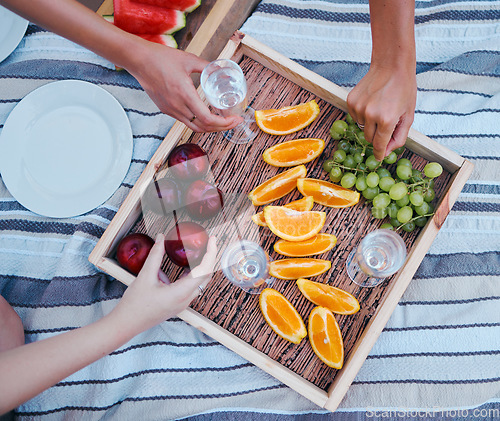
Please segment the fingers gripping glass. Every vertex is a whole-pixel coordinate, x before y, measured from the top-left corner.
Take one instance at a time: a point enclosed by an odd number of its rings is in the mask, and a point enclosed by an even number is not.
[[[224,136],[230,141],[237,144],[243,144],[251,141],[256,137],[256,132],[251,126],[255,122],[253,110],[247,106],[247,84],[242,70],[238,64],[233,61],[224,59],[219,59],[208,64],[203,71],[201,75],[201,85],[207,100],[210,104],[218,110],[219,114],[225,117],[233,115],[238,115],[243,117],[244,121],[234,128],[224,133]]]

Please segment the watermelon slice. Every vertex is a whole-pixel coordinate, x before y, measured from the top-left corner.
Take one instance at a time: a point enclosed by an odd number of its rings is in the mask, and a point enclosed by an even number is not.
[[[178,10],[162,8],[157,6],[137,3],[130,0],[114,0],[114,24],[118,27],[128,32],[136,34],[171,34],[183,28],[187,22],[184,13]]]
[[[168,34],[134,34],[146,40],[174,48],[179,47],[175,39],[172,35]],[[104,15],[103,18],[114,25],[114,15]]]
[[[201,4],[201,0],[132,0],[135,2],[145,4],[153,5],[165,8],[173,9],[183,11],[181,12],[189,13],[193,11]]]

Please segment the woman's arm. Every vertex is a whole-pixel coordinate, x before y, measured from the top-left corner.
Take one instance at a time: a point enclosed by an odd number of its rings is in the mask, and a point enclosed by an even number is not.
[[[372,54],[370,68],[365,76],[348,95],[348,110],[355,121],[364,126],[365,138],[373,144],[375,157],[380,161],[391,151],[404,145],[410,128],[413,122],[417,91],[416,78],[416,66],[414,28],[414,14],[415,4],[414,0],[370,0],[370,12],[372,39]]]
[[[198,285],[204,286],[210,281],[217,253],[215,238],[210,239],[206,254],[201,264],[192,270],[190,274],[169,285],[159,280],[158,273],[164,254],[164,235],[159,235],[140,273],[134,282],[128,287],[119,303],[110,313],[92,324],[43,340],[14,348],[0,353],[0,415],[14,408],[77,371],[115,350],[140,333],[177,314],[188,306],[198,293]]]
[[[226,130],[235,126],[241,119],[235,116],[225,118],[212,114],[199,97],[190,77],[191,73],[200,73],[208,62],[192,54],[186,53],[173,48],[150,42],[121,30],[75,0],[0,0],[0,4],[29,20],[84,47],[109,60],[117,66],[124,68],[136,78],[161,111],[179,120],[195,131],[215,131]],[[197,116],[191,123],[192,116]]]

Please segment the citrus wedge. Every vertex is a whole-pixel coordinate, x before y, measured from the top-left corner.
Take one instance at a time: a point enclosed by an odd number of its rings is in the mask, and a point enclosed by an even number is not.
[[[330,234],[320,233],[306,240],[298,242],[293,242],[281,239],[274,244],[274,250],[279,254],[290,257],[302,257],[322,254],[332,249],[336,244],[337,240],[335,236]]]
[[[308,178],[303,178],[297,182],[297,189],[305,196],[313,196],[315,203],[318,203],[324,206],[336,208],[343,208],[352,206],[358,203],[360,196],[359,192],[354,191],[332,183],[323,180]]]
[[[274,234],[283,239],[290,241],[303,241],[316,235],[324,226],[326,218],[326,213],[319,211],[304,211],[302,212],[280,206],[268,206],[264,208],[264,217],[267,225]]]
[[[320,111],[319,107],[315,100],[312,100],[308,102],[293,106],[289,106],[278,109],[259,110],[255,111],[255,120],[260,129],[266,133],[276,135],[286,135],[297,131],[311,124],[317,117]]]
[[[284,196],[293,190],[297,185],[297,179],[305,177],[307,173],[307,171],[304,165],[300,165],[289,169],[267,180],[252,190],[248,196],[252,203],[256,206],[267,204]]]
[[[360,308],[358,300],[348,292],[332,286],[302,278],[299,278],[296,282],[298,287],[301,292],[308,300],[317,305],[327,308],[334,313],[348,315],[356,313]]]
[[[311,210],[314,204],[314,200],[311,196],[307,196],[300,199],[296,200],[282,206],[284,207],[298,211],[307,211]],[[260,226],[267,227],[267,224],[264,217],[264,212],[260,211],[252,216],[251,218],[253,222]]]
[[[264,161],[272,166],[281,167],[289,167],[310,162],[320,155],[323,151],[325,147],[325,140],[314,138],[304,138],[287,141],[277,144],[265,150],[262,156]]]
[[[324,307],[318,306],[313,309],[309,317],[308,328],[309,340],[313,350],[320,360],[330,367],[338,369],[342,368],[344,357],[343,341],[340,329],[336,320],[332,312]]]
[[[331,265],[331,261],[312,258],[291,258],[289,259],[284,259],[272,261],[270,264],[269,272],[271,276],[279,279],[292,280],[320,275],[330,269]]]
[[[302,318],[293,305],[279,292],[271,288],[266,288],[261,293],[259,299],[259,303],[262,314],[268,324],[278,336],[298,345],[307,334],[306,326]]]

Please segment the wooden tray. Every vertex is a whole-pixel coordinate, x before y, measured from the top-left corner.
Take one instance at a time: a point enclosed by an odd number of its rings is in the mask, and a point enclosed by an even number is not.
[[[348,280],[344,267],[347,255],[366,233],[378,227],[382,222],[371,217],[370,208],[363,202],[348,209],[329,209],[316,204],[314,209],[327,210],[327,220],[323,231],[332,233],[338,237],[337,247],[320,257],[332,261],[332,269],[314,280],[329,283],[351,292],[361,302],[361,310],[354,315],[337,317],[344,338],[345,354],[344,367],[340,370],[329,368],[316,357],[306,339],[297,346],[279,338],[266,324],[258,307],[258,296],[247,294],[229,284],[221,272],[217,271],[204,294],[178,316],[286,384],[318,405],[333,411],[341,401],[417,269],[474,167],[470,162],[418,132],[412,130],[407,141],[405,156],[420,170],[429,160],[441,163],[445,171],[436,182],[437,204],[435,214],[422,229],[402,234],[409,252],[407,260],[401,271],[376,288],[360,288]],[[226,141],[220,133],[195,134],[178,121],[169,132],[91,254],[89,260],[98,267],[125,284],[132,283],[135,277],[119,266],[114,257],[115,248],[122,237],[130,232],[145,232],[152,236],[169,228],[174,222],[141,211],[141,197],[146,187],[164,168],[165,161],[171,149],[179,143],[195,142],[208,151],[214,181],[226,194],[225,212],[209,223],[206,228],[218,235],[219,253],[230,240],[235,226],[237,235],[259,241],[270,253],[276,238],[267,228],[258,227],[250,221],[250,215],[259,210],[253,208],[246,196],[253,187],[282,170],[268,165],[260,158],[264,148],[284,140],[302,137],[319,137],[327,140],[327,147],[321,157],[306,165],[309,177],[328,179],[320,163],[332,154],[337,144],[327,134],[334,120],[345,117],[347,91],[295,63],[242,33],[237,31],[219,56],[237,61],[244,70],[249,86],[249,103],[254,109],[277,108],[316,99],[321,109],[320,115],[312,125],[294,135],[284,136],[271,136],[261,132],[251,145],[235,145]],[[305,321],[314,306],[302,297],[294,281],[277,281],[273,286],[291,300]],[[180,270],[165,260],[163,268],[175,280]],[[295,191],[277,203],[286,203],[301,196]],[[280,258],[273,251],[270,258]]]

